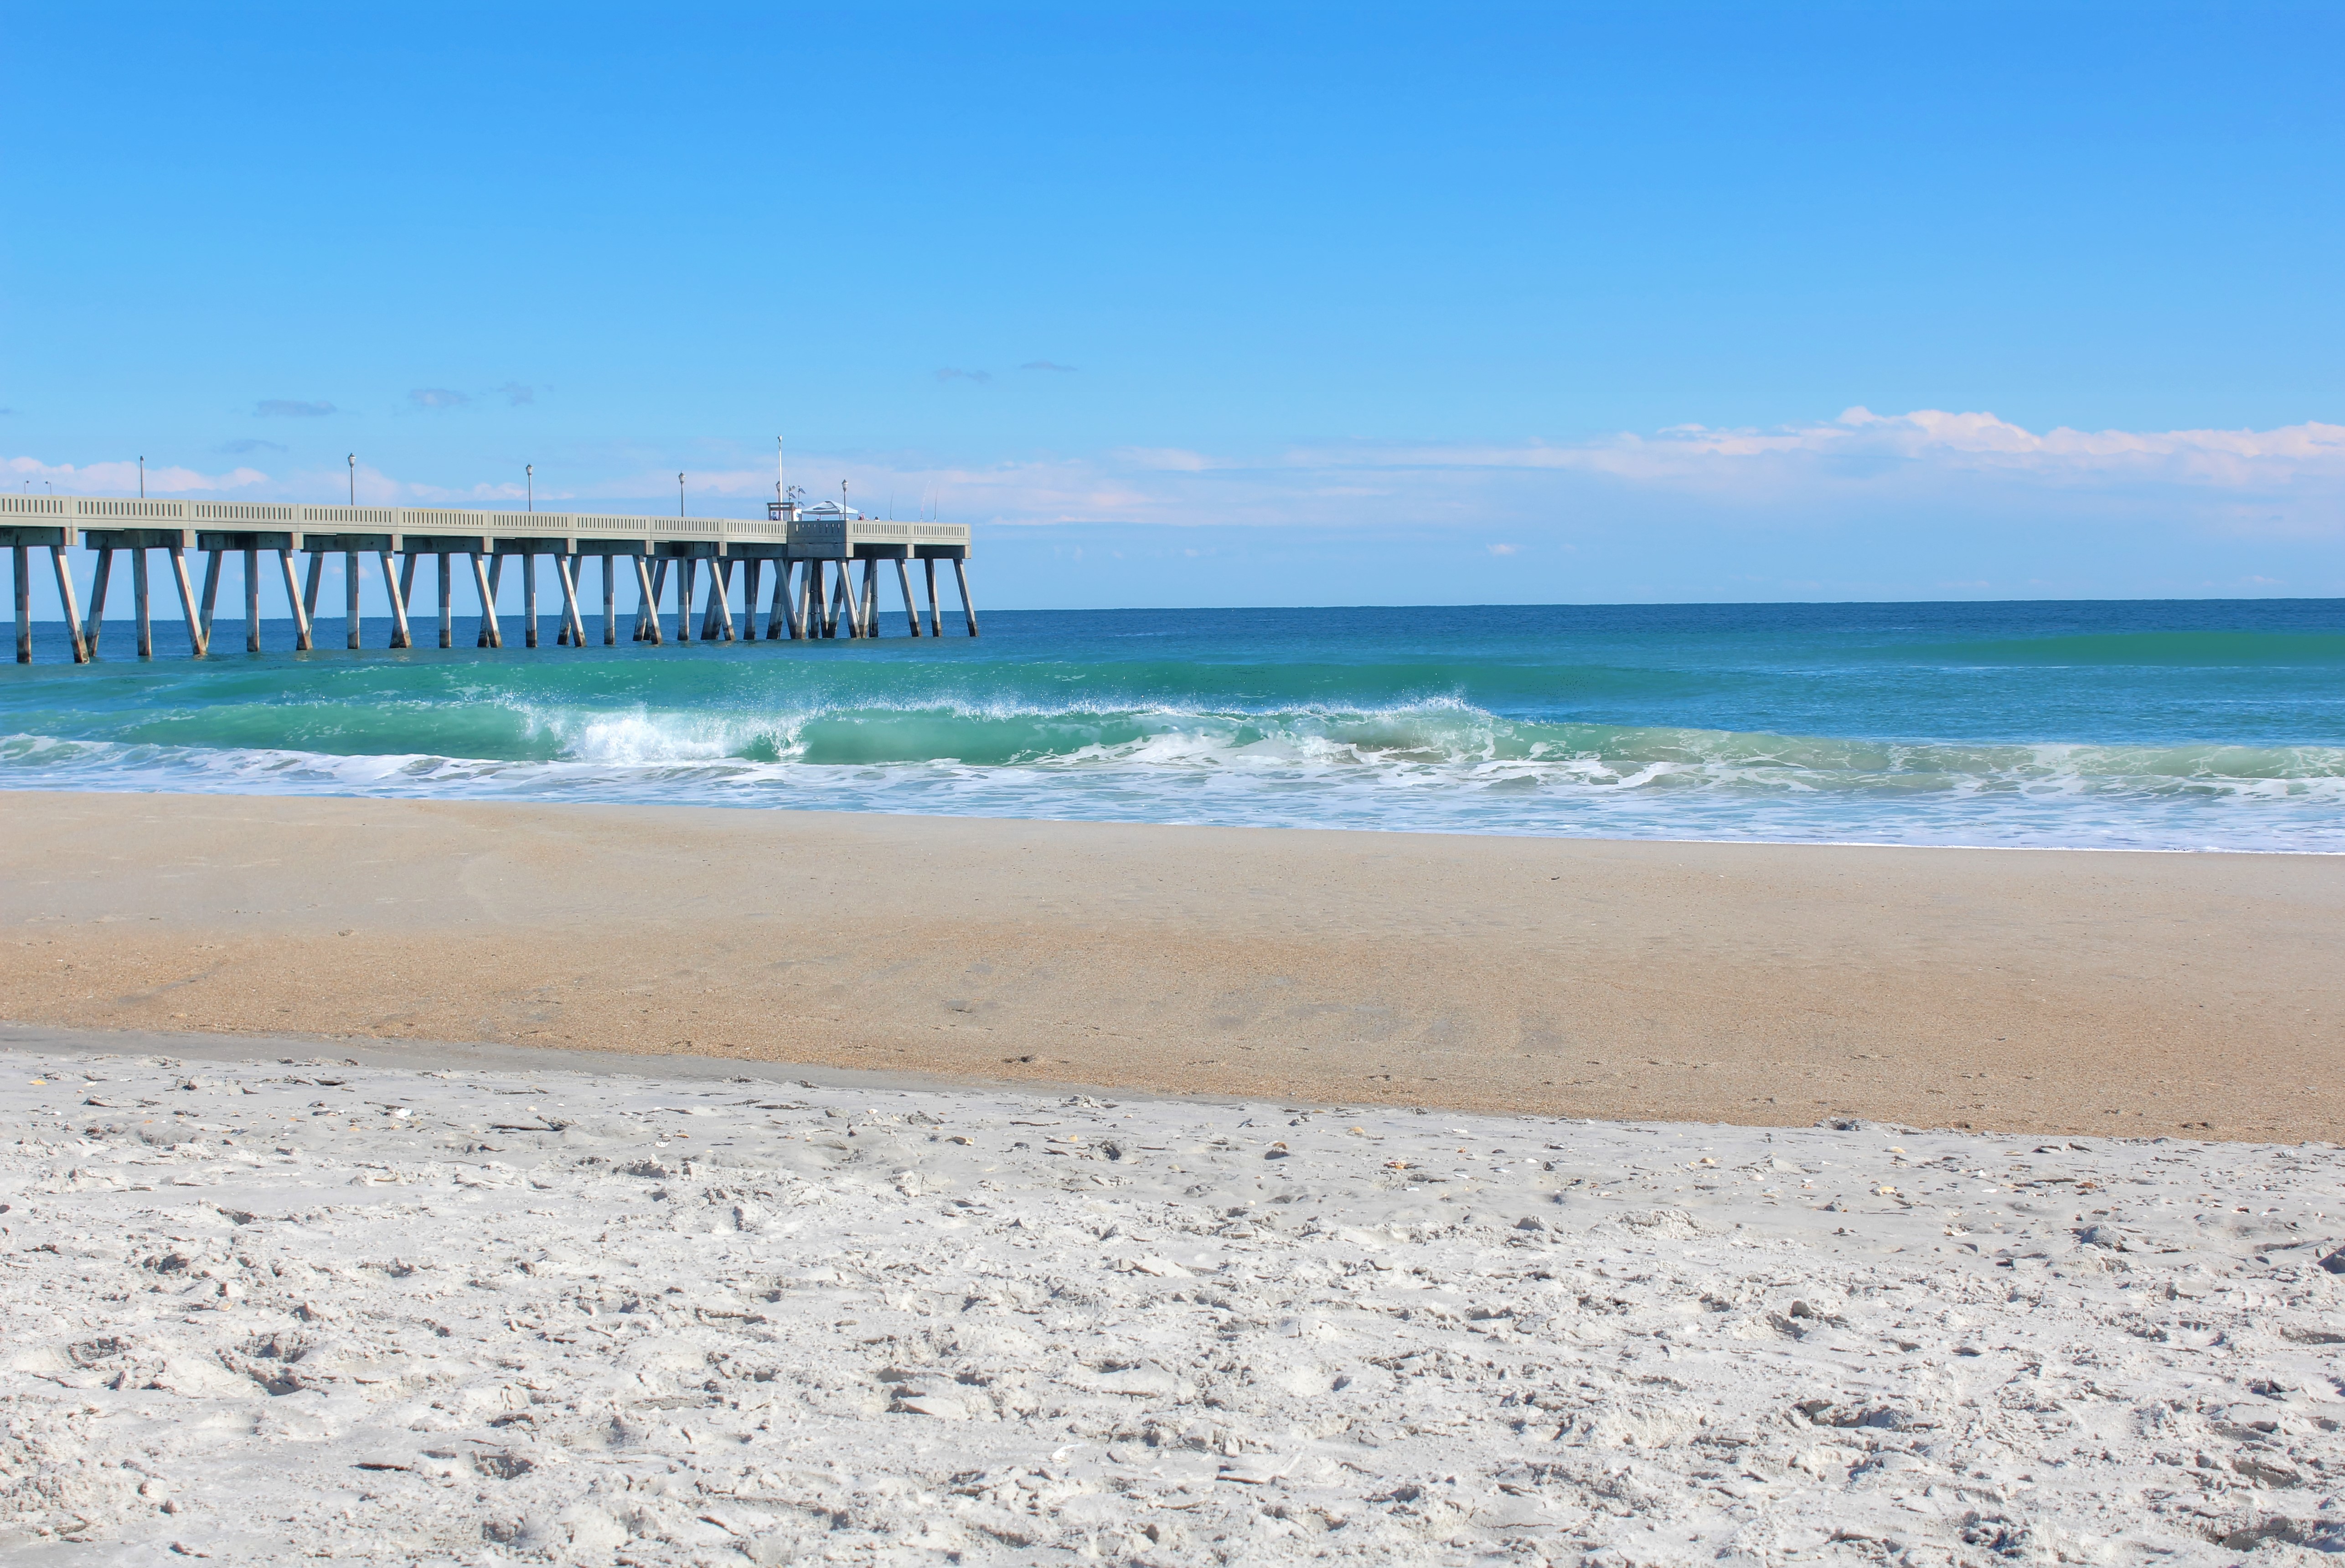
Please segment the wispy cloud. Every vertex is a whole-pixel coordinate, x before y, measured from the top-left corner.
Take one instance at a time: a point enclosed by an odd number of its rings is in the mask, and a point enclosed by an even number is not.
[[[325,401],[308,401],[280,399],[262,400],[255,405],[254,414],[258,417],[316,418],[332,415],[338,411],[332,403]]]
[[[443,410],[469,404],[472,400],[469,395],[461,391],[446,389],[424,388],[412,389],[408,394],[409,400],[418,408],[429,410]]]
[[[992,378],[990,372],[983,369],[940,368],[934,372],[936,379],[940,382],[949,382],[956,380],[967,380],[979,383],[989,383]]]
[[[506,400],[508,406],[518,407],[533,403],[536,388],[530,385],[514,382],[507,382],[494,390]]]
[[[1989,414],[1924,410],[1882,416],[1858,406],[1828,421],[1764,430],[1687,425],[1574,444],[1346,446],[1294,450],[1281,459],[1286,466],[1306,468],[1575,470],[1632,482],[1725,489],[1750,495],[1787,483],[1872,485],[1902,474],[1964,471],[2063,482],[2153,481],[2218,488],[2259,487],[2309,476],[2345,478],[2345,426],[2311,422],[2266,430],[2081,431],[2063,426],[2039,434]]]
[[[282,453],[289,450],[283,444],[256,438],[247,438],[222,442],[212,450],[224,455],[249,455],[260,451]]]
[[[58,492],[94,495],[135,493],[141,475],[136,460],[77,465],[46,463],[35,458],[19,456],[0,460],[0,473],[5,473],[7,488],[29,480],[36,485],[46,481]],[[241,467],[222,474],[210,474],[179,466],[148,466],[145,471],[146,486],[150,494],[171,495],[246,491],[271,483],[268,475],[256,470]]]
[[[1023,371],[1052,372],[1065,374],[1076,373],[1078,368],[1045,359],[1037,359],[1025,362],[1019,367]]]
[[[913,511],[934,503],[947,520],[1007,526],[1073,523],[1293,527],[1454,533],[1474,551],[1545,560],[1580,531],[1720,525],[1756,537],[1832,529],[1945,533],[1993,527],[2170,527],[2208,537],[2345,537],[2345,426],[2309,422],[2267,430],[2030,430],[1990,414],[1925,410],[1885,416],[1853,409],[1834,419],[1760,431],[1688,426],[1573,443],[1345,443],[1252,455],[1154,447],[978,465],[794,452],[791,476],[827,496],[845,479],[858,506],[894,493]],[[673,510],[675,460],[631,452],[609,468],[576,474],[560,492],[541,485],[538,501],[593,511]],[[342,493],[343,470],[337,464],[312,471],[149,470],[149,493],[240,492],[259,499],[330,500]],[[738,461],[724,468],[693,466],[690,486],[694,511],[752,516],[775,482],[766,462]],[[514,481],[443,486],[361,470],[361,493],[378,504],[501,504],[520,495]],[[131,493],[135,464],[51,465],[28,457],[9,460],[5,473],[88,493]],[[273,443],[232,443],[233,456],[280,450]]]

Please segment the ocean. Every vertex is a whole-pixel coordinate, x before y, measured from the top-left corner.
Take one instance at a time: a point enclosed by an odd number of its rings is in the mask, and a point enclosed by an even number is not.
[[[180,629],[158,623],[157,661],[137,662],[128,623],[108,622],[96,665],[71,666],[61,625],[38,626],[36,664],[0,666],[0,787],[649,803],[1073,819],[1669,839],[2345,852],[2345,602],[2249,601],[990,612],[980,639],[554,648],[552,613],[540,648],[502,650],[384,652],[388,622],[369,622],[366,652],[292,652],[290,622],[265,623],[265,653],[242,652],[242,624],[222,622],[216,657],[189,662]],[[326,617],[319,640],[340,644],[341,622]]]

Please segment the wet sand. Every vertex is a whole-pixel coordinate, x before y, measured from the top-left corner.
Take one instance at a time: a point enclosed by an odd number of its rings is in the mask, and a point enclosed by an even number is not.
[[[1805,1126],[1832,1114],[1954,1128],[2279,1140],[2345,1139],[2345,858],[1663,844],[605,806],[9,792],[0,799],[0,1017],[76,1028],[544,1046],[897,1070],[964,1081],[1077,1083],[1131,1090],[1576,1116]]]

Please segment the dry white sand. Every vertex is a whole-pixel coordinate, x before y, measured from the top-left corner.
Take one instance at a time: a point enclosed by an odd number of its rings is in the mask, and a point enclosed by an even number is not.
[[[2345,1161],[2336,1148],[1926,1134],[1866,1125],[1799,1131],[1093,1098],[1016,1090],[816,1087],[731,1063],[669,1076],[220,1061],[0,1051],[0,1300],[5,1308],[0,1545],[15,1561],[765,1563],[2206,1563],[2309,1561],[2345,1547],[2345,1278],[2322,1266],[2345,1229]]]

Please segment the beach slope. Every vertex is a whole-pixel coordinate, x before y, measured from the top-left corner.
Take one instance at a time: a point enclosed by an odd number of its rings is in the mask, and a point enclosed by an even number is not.
[[[0,1017],[71,1027],[533,1044],[1298,1100],[1797,1126],[1840,1113],[1936,1127],[2289,1140],[2345,1137],[2340,1067],[2345,1066],[2345,862],[2332,857],[1644,843],[615,806],[13,792],[0,796]]]

